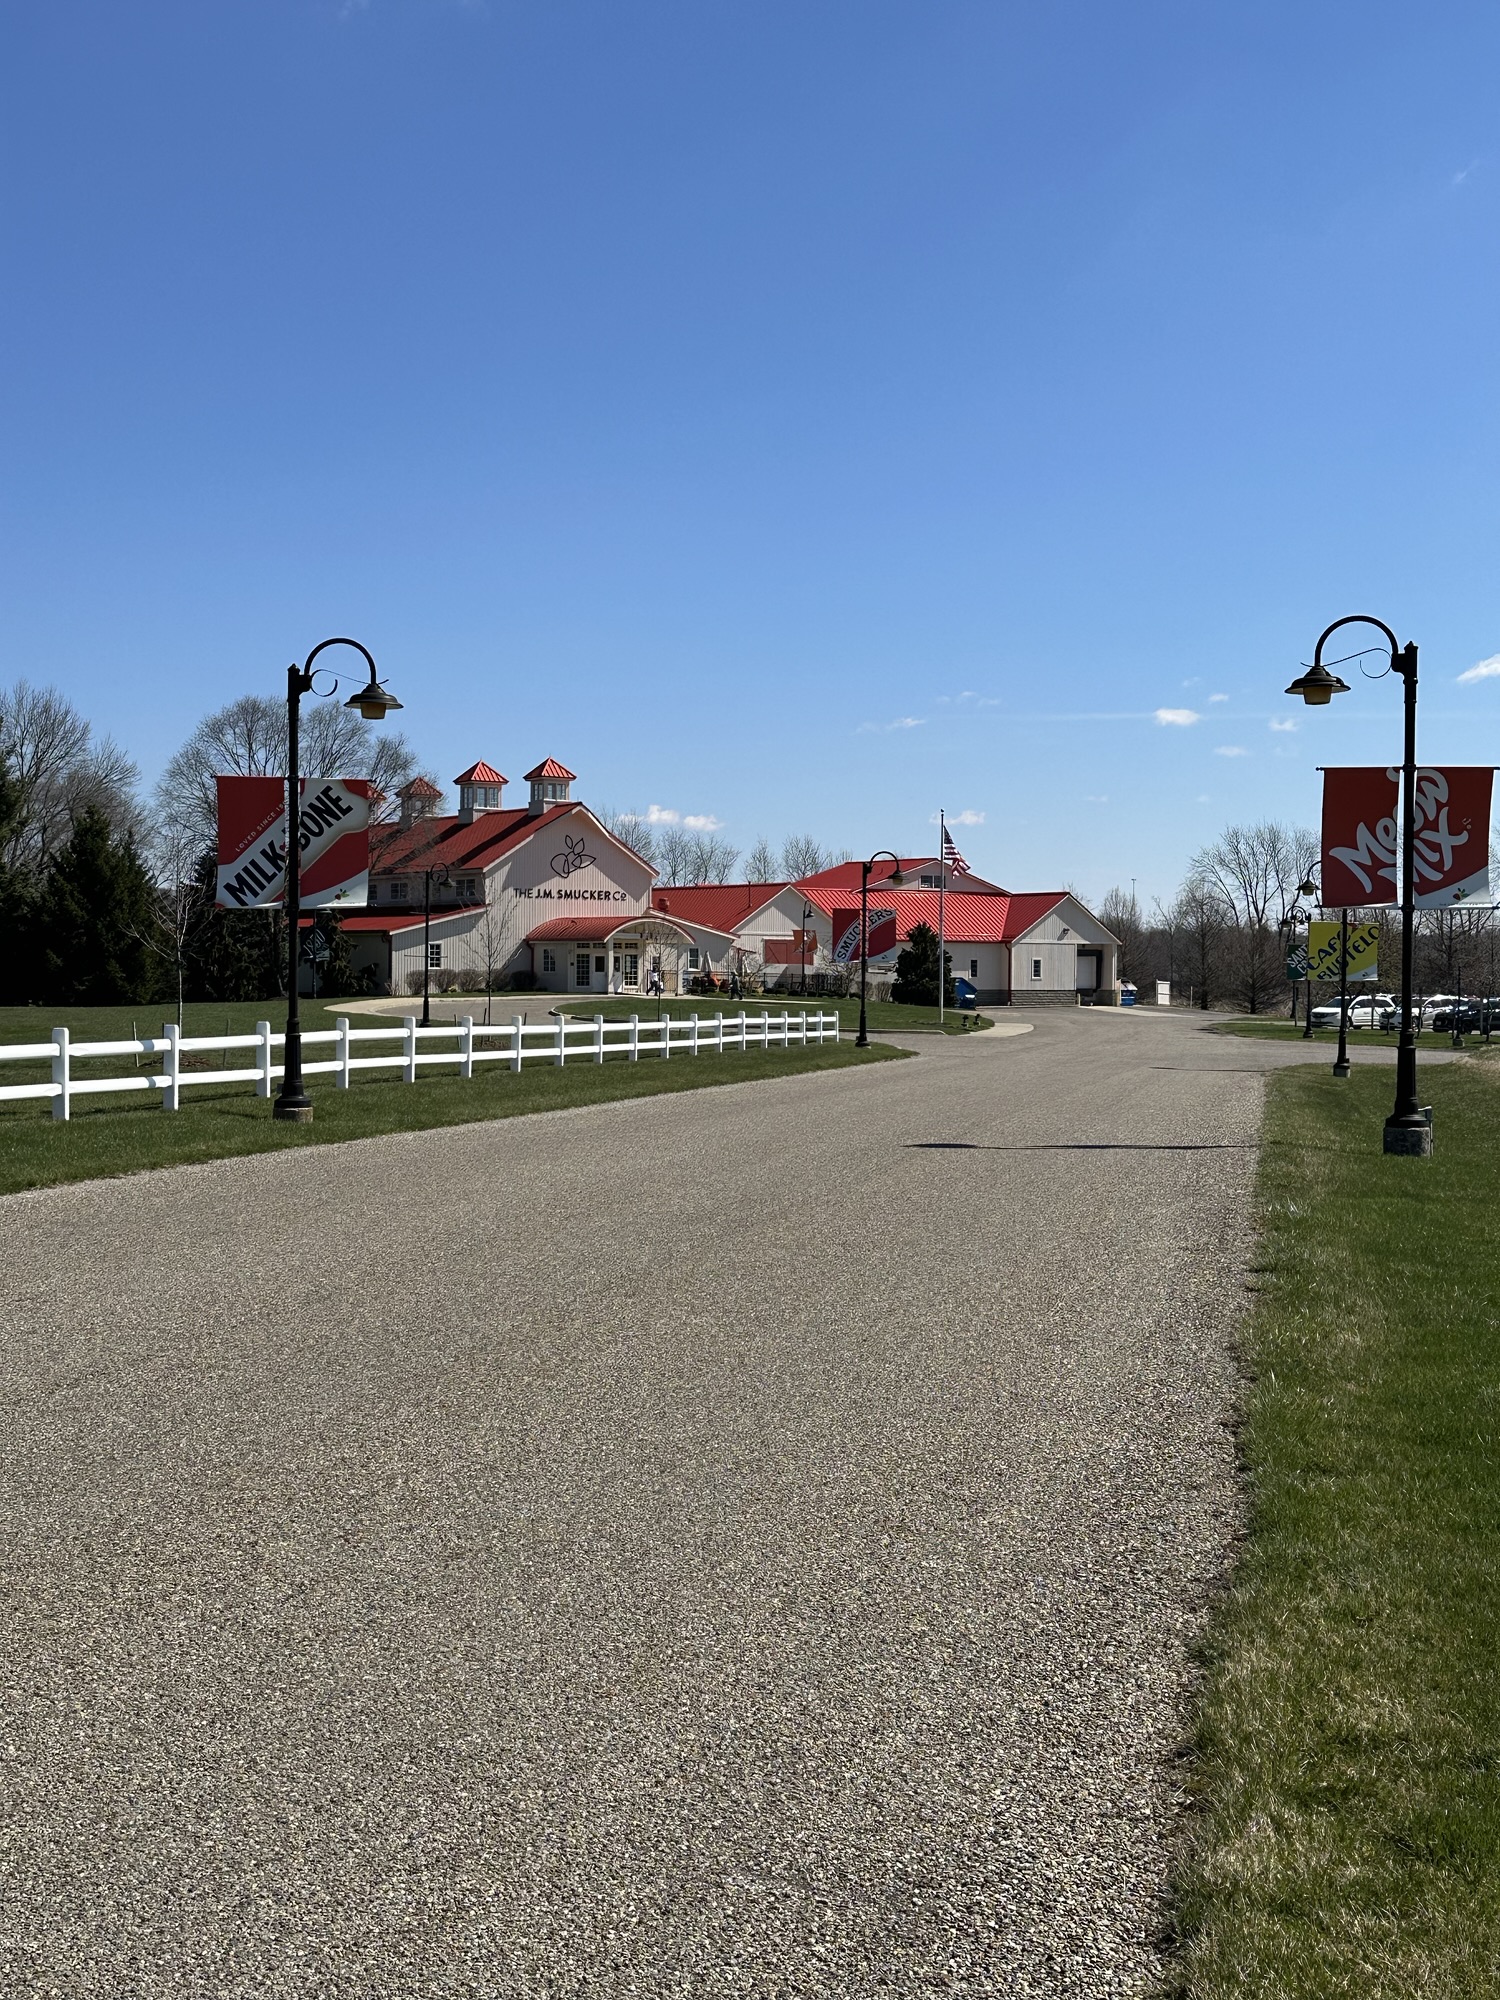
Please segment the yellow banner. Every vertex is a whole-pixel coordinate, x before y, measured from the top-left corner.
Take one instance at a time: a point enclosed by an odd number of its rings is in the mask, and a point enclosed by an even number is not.
[[[1308,933],[1309,976],[1315,980],[1338,982],[1340,976],[1341,924],[1337,921],[1314,920],[1309,922]],[[1350,923],[1348,933],[1348,978],[1367,980],[1376,978],[1379,924],[1371,922]]]

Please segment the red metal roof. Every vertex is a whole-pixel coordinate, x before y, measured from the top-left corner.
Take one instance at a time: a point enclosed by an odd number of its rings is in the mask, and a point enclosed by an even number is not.
[[[945,937],[949,943],[1011,943],[1065,899],[1066,891],[1013,895],[1002,892],[971,892],[946,896]],[[870,902],[884,908],[895,909],[899,937],[904,940],[918,923],[925,923],[935,932],[938,927],[939,893],[929,890],[890,890],[871,878]],[[807,901],[831,917],[835,909],[858,909],[858,884],[829,888],[815,880],[796,885]]]
[[[862,863],[856,860],[836,864],[802,879],[807,884],[853,889],[857,894],[861,881]],[[1007,893],[999,885],[974,875],[955,876],[950,867],[947,889],[949,895],[957,893]],[[938,856],[902,857],[899,863],[900,871],[914,882],[922,872],[934,873],[939,867]],[[881,859],[870,877],[872,890],[877,877],[890,872],[893,866],[889,859]]]
[[[625,917],[617,917],[602,913],[595,917],[581,916],[552,919],[532,929],[526,936],[526,943],[551,942],[604,942],[619,933],[653,920],[656,913],[648,911]]]
[[[477,762],[453,780],[455,784],[505,785],[510,781],[483,760]]]
[[[525,775],[525,781],[530,781],[550,779],[573,781],[577,775],[550,757]]]
[[[370,828],[372,869],[385,874],[443,863],[454,869],[482,869],[537,830],[550,827],[582,807],[562,802],[535,816],[523,808],[485,812],[469,824],[452,815],[418,819],[407,829],[394,824]]]
[[[652,891],[652,909],[726,933],[733,933],[755,912],[769,903],[786,884],[781,882],[658,888]]]
[[[441,798],[443,794],[440,788],[423,776],[420,775],[399,789],[397,796],[403,798]]]

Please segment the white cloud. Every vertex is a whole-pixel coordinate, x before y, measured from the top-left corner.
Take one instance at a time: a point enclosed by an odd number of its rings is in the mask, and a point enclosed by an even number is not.
[[[710,814],[684,814],[674,809],[652,803],[643,818],[646,825],[653,826],[680,826],[693,831],[711,832],[721,828],[725,822]]]
[[[894,719],[888,723],[882,724],[871,722],[862,723],[857,733],[888,733],[893,731],[914,729],[923,725],[925,719],[907,716]]]
[[[1199,713],[1189,708],[1173,708],[1161,707],[1154,712],[1154,719],[1160,725],[1168,726],[1189,727],[1202,719]]]
[[[1109,802],[1108,795],[1084,795],[1085,802],[1103,805]],[[934,980],[936,976],[934,973]]]
[[[1232,758],[1244,757],[1250,754],[1244,747],[1236,745],[1221,745],[1215,747],[1215,754]]]
[[[1208,698],[1211,703],[1225,703],[1230,699],[1226,693],[1213,693]],[[934,973],[934,980],[936,976]]]
[[[946,822],[949,827],[958,826],[975,826],[983,824],[986,818],[985,812],[972,809],[965,809],[959,812],[946,814]],[[935,813],[930,816],[930,823],[935,825],[939,823],[939,815]]]
[[[1298,727],[1297,720],[1290,718],[1272,718],[1269,723],[1270,731],[1277,733],[1294,733]],[[934,973],[934,981],[937,975]]]
[[[1477,158],[1470,162],[1468,166],[1454,173],[1451,179],[1450,185],[1455,188],[1464,185],[1480,162]]]
[[[1473,683],[1481,680],[1500,677],[1500,653],[1488,657],[1457,676],[1459,684]]]

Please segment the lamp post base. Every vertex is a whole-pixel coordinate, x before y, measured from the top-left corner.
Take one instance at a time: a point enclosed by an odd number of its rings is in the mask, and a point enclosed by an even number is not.
[[[1413,1157],[1430,1157],[1433,1150],[1433,1133],[1429,1115],[1423,1122],[1414,1124],[1388,1120],[1384,1125],[1383,1149],[1386,1154]]]
[[[309,1124],[313,1121],[313,1107],[310,1101],[289,1101],[278,1098],[273,1103],[273,1120]]]
[[[1333,1076],[1342,1079],[1346,1079],[1350,1076],[1352,1066],[1347,1056],[1336,1061],[1333,1067]]]

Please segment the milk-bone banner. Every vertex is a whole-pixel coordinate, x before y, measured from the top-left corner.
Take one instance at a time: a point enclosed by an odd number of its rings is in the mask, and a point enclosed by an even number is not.
[[[1397,811],[1401,773],[1399,767],[1344,767],[1324,769],[1321,899],[1324,908],[1392,905],[1400,900],[1400,853]],[[1493,767],[1418,767],[1415,776],[1414,900],[1418,907],[1440,907],[1464,900],[1488,899],[1488,858]]]
[[[311,777],[301,780],[299,812],[300,900],[304,908],[363,905],[368,901],[370,781]],[[216,903],[225,909],[278,905],[284,900],[286,844],[285,779],[273,776],[247,777],[218,777],[218,863]]]

